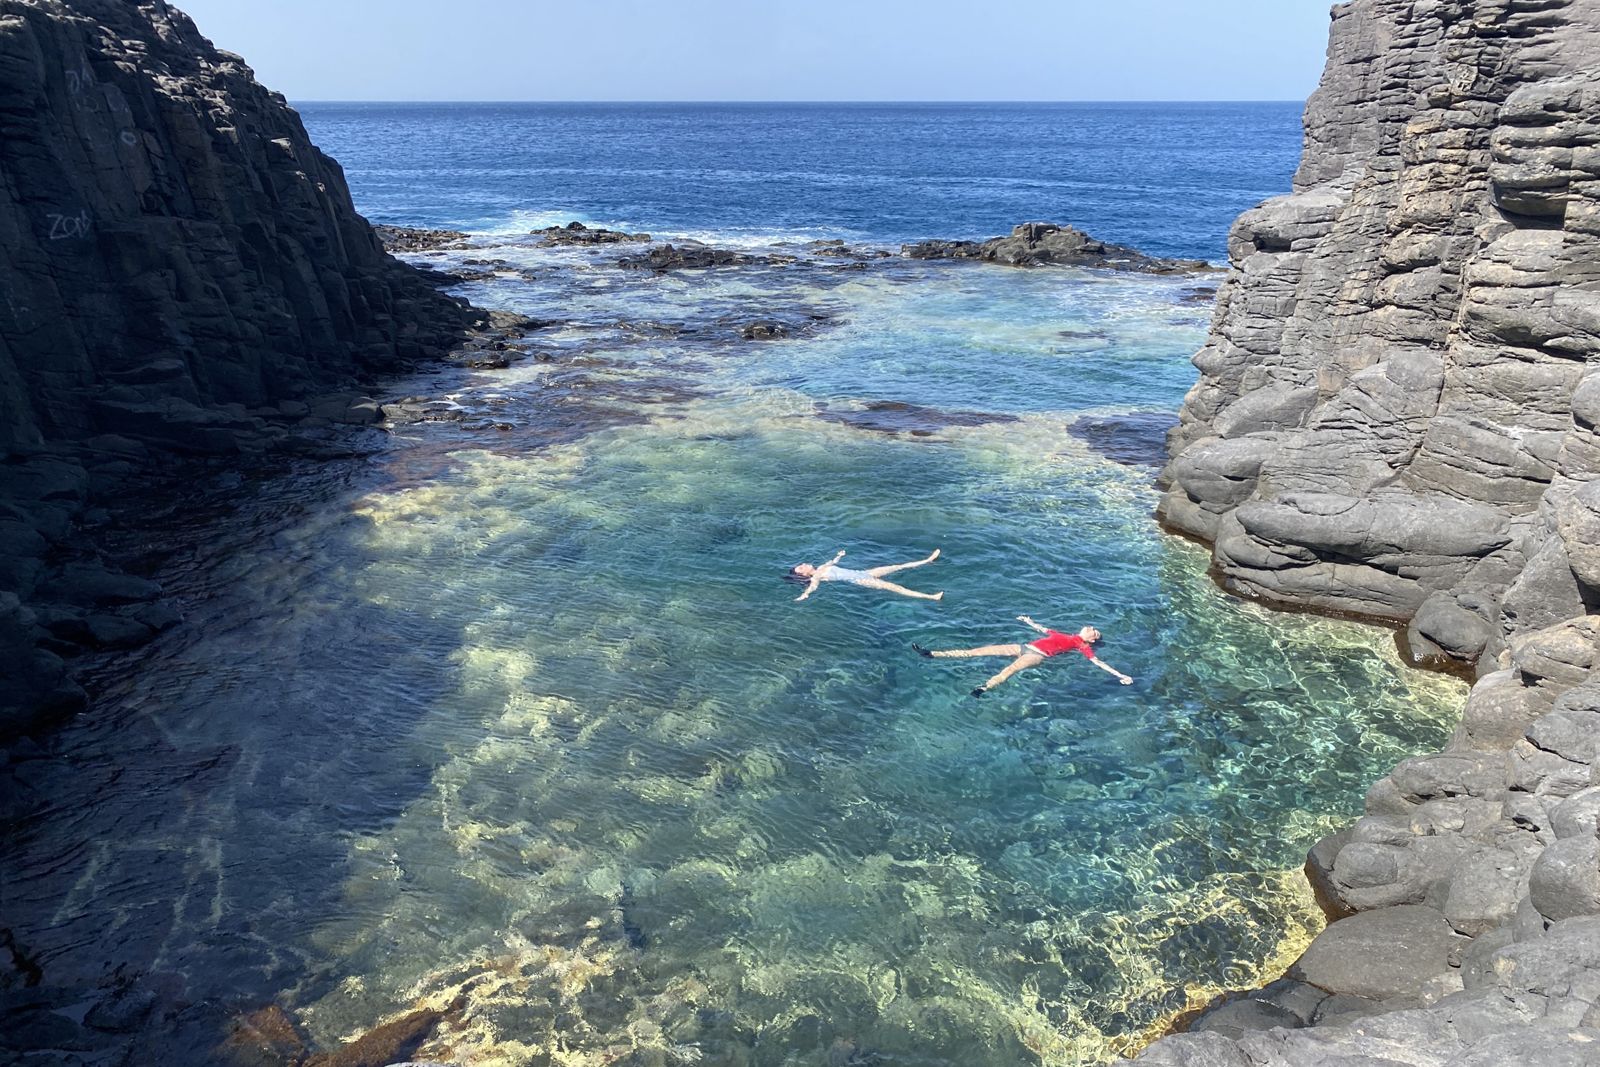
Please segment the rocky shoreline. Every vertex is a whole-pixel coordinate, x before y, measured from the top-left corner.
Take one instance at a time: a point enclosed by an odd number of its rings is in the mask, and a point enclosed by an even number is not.
[[[1413,659],[1477,677],[1448,750],[1407,760],[1369,791],[1364,819],[1313,848],[1305,870],[1332,923],[1281,981],[1228,998],[1144,1052],[1141,1062],[1199,1067],[1424,1067],[1600,1063],[1600,438],[1600,314],[1594,293],[1600,278],[1600,13],[1585,0],[1519,5],[1483,0],[1358,0],[1335,7],[1328,70],[1306,113],[1307,147],[1293,193],[1245,213],[1230,234],[1231,266],[1163,474],[1162,522],[1209,545],[1229,589],[1280,607],[1336,612],[1403,626]],[[0,738],[0,819],[25,809],[36,736],[87,705],[71,663],[138,647],[182,618],[142,565],[107,548],[125,496],[208,476],[244,482],[297,460],[353,457],[373,424],[466,417],[438,397],[384,397],[380,385],[429,363],[506,367],[524,334],[548,324],[475,308],[438,292],[469,277],[416,269],[389,256],[471,247],[467,233],[370,226],[355,212],[338,166],[312,146],[292,109],[163,2],[0,0],[0,161],[8,235],[0,282],[16,299],[0,310]],[[988,241],[927,241],[893,252],[820,242],[753,253],[570,224],[533,233],[546,245],[616,253],[618,269],[660,271],[821,263],[849,271],[892,257],[1173,274],[1206,271],[1207,263],[1151,257],[1056,224],[1027,223]],[[0,975],[8,1038],[103,1052],[140,1026],[154,1001],[136,988],[55,990],[25,947],[0,932],[13,964]],[[239,1022],[240,1051],[273,1044],[280,1062],[362,1062],[407,1054],[438,1012],[310,1060],[302,1036],[269,1011]],[[817,415],[888,433],[930,433],[949,420],[990,418],[886,404]],[[1150,417],[1085,427],[1082,436],[1129,462],[1149,462]],[[774,318],[734,323],[743,341],[771,341],[810,327]]]
[[[1333,612],[1402,626],[1413,660],[1477,678],[1446,751],[1409,758],[1368,790],[1365,817],[1312,848],[1305,870],[1331,923],[1280,983],[1229,1000],[1145,1051],[1140,1062],[1201,1067],[1600,1064],[1600,676],[1599,457],[1595,437],[1600,325],[1594,288],[1600,194],[1600,11],[1581,1],[1523,5],[1357,0],[1334,7],[1327,71],[1306,110],[1306,147],[1293,191],[1242,215],[1230,234],[1231,273],[1220,291],[1209,342],[1193,360],[1201,374],[1172,433],[1159,516],[1169,528],[1212,546],[1215,573],[1231,592],[1283,607]]]

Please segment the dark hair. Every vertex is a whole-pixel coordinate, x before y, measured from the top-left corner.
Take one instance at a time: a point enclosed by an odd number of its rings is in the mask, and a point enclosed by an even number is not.
[[[809,584],[810,579],[798,573],[798,568],[793,568],[782,576],[782,580],[798,584],[805,585]]]

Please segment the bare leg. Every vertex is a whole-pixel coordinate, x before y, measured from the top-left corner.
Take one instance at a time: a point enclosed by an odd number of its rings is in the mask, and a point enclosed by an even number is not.
[[[983,684],[983,690],[991,689],[1003,683],[1019,671],[1040,664],[1046,658],[1036,653],[1029,652],[1019,656],[1010,664]]]
[[[864,587],[881,589],[909,597],[934,600],[942,600],[943,592],[928,594],[919,592],[874,577],[857,583]]]
[[[936,550],[923,560],[901,564],[869,569],[865,572],[879,578],[899,571],[922,566],[932,562],[939,557],[940,551]]]
[[[1004,645],[996,645],[964,650],[932,651],[930,656],[945,658],[966,658],[996,656],[1015,657],[1023,655],[1022,645],[1017,644],[1008,644]]]

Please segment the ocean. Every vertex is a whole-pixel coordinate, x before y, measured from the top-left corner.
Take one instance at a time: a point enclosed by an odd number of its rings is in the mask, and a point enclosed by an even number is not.
[[[1023,221],[1057,221],[1153,254],[1221,260],[1235,214],[1287,188],[1299,149],[1299,105],[398,105],[300,104],[313,138],[344,165],[358,208],[374,222],[469,231],[467,247],[407,257],[455,273],[454,293],[543,324],[482,366],[422,370],[381,394],[426,414],[361,437],[366,457],[287,471],[178,536],[203,538],[156,573],[189,607],[190,625],[165,635],[140,670],[107,668],[96,709],[60,737],[76,773],[50,785],[80,817],[39,824],[9,866],[18,921],[58,933],[51,974],[98,973],[107,960],[164,976],[173,994],[243,1013],[275,1002],[327,1049],[421,1005],[449,1012],[418,1058],[465,1064],[1072,1065],[1109,1062],[1216,993],[1274,978],[1322,924],[1299,869],[1309,845],[1359,812],[1364,787],[1396,761],[1446,739],[1464,686],[1402,666],[1389,631],[1258,607],[1224,595],[1207,576],[1208,553],[1156,527],[1153,457],[1112,453],[1087,425],[1122,427],[1146,454],[1192,384],[1219,277],[905,260],[903,241],[994,236]],[[923,660],[909,647],[959,648],[1029,640],[1019,614],[1066,631],[1094,623],[1126,687],[1072,654],[1025,672],[979,701],[967,694],[1006,660]],[[549,247],[531,230],[577,222],[739,252],[734,265],[658,272],[619,264],[642,243]],[[894,577],[938,602],[829,583],[804,603],[782,575],[802,560],[868,568],[919,559],[938,548],[939,560]],[[62,855],[93,851],[90,873],[65,884]]]

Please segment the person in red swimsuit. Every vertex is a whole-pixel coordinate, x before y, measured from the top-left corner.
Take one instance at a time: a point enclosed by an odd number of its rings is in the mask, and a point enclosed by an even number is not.
[[[964,650],[929,651],[913,643],[912,648],[926,658],[965,658],[995,656],[1014,657],[1012,662],[971,693],[972,697],[982,697],[989,690],[1003,683],[1019,671],[1042,663],[1048,658],[1064,652],[1078,651],[1098,667],[1117,677],[1122,685],[1132,684],[1133,679],[1098,659],[1092,647],[1103,636],[1093,626],[1085,626],[1075,635],[1064,634],[1039,625],[1026,615],[1018,619],[1046,636],[1027,644],[994,645]]]

